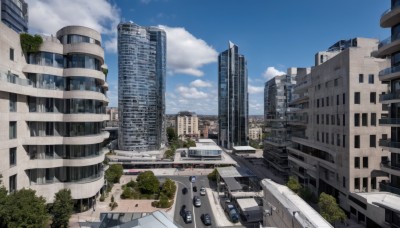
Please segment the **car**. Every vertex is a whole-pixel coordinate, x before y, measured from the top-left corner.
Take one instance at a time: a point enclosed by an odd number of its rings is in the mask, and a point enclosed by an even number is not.
[[[191,211],[186,210],[184,216],[185,223],[191,223],[192,221],[192,215]]]
[[[185,186],[182,190],[182,193],[185,194],[189,191],[188,190]]]
[[[194,196],[193,199],[193,203],[196,207],[200,207],[201,205],[201,201],[199,197],[198,196]]]
[[[196,176],[190,176],[189,179],[193,184],[196,180]]]
[[[228,205],[227,203],[225,210],[228,214],[230,219],[233,223],[237,223],[239,220],[239,215],[235,206],[234,205],[229,203]]]
[[[207,214],[202,214],[201,217],[201,219],[204,225],[208,226],[212,225],[211,221],[211,217],[210,215],[206,213]]]
[[[200,194],[201,196],[205,196],[206,195],[206,191],[205,187],[201,187],[200,190]]]
[[[193,192],[197,192],[197,187],[195,186],[193,186]]]

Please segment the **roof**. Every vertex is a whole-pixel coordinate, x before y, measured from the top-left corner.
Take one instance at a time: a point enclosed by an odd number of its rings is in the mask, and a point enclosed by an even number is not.
[[[200,143],[212,143],[216,144],[214,140],[210,139],[198,139],[197,141]]]
[[[222,150],[219,146],[215,145],[196,145],[196,147],[190,147],[189,150],[218,150],[222,151]]]
[[[244,198],[240,199],[237,199],[237,202],[242,211],[249,211],[256,210],[260,210],[260,207],[257,202],[254,198]]]
[[[243,167],[235,167],[232,166],[228,167],[218,167],[217,170],[219,175],[225,180],[226,178],[233,177],[255,177],[254,173],[248,169]]]
[[[294,218],[301,224],[310,224],[306,227],[330,228],[334,227],[328,222],[316,211],[312,207],[296,194],[287,187],[283,185],[278,184],[273,181],[269,179],[265,179],[261,181],[263,189],[266,188],[270,193],[267,195],[272,195],[281,203],[283,208],[286,208],[287,211],[295,215]]]
[[[400,203],[399,205],[400,200],[400,196],[392,193],[386,192],[372,192],[368,193],[354,193],[357,195],[366,199],[369,204],[373,204],[381,207],[397,212],[395,213],[400,213]]]
[[[235,146],[234,145],[233,150],[238,151],[244,151],[253,150],[255,151],[256,149],[250,146]]]
[[[224,178],[224,180],[226,184],[227,185],[229,190],[232,191],[242,190],[243,189],[242,185],[241,185],[236,181],[234,177],[226,177],[228,178]]]
[[[171,218],[165,213],[161,211],[156,211],[143,217],[138,217],[131,213],[107,213],[103,219],[100,226],[105,224],[107,227],[122,228],[179,228],[182,227],[174,223],[172,218]]]

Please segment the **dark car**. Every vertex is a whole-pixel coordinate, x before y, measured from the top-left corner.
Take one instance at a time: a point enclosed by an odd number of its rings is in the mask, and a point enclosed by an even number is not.
[[[212,224],[211,221],[211,217],[210,215],[206,213],[207,214],[203,214],[201,215],[201,219],[204,225],[209,226]]]
[[[182,205],[180,212],[180,215],[183,216],[185,215],[186,209],[186,205]]]
[[[193,192],[197,192],[197,187],[195,186],[193,186]]]
[[[185,194],[189,191],[188,190],[185,186],[182,190],[182,193]]]

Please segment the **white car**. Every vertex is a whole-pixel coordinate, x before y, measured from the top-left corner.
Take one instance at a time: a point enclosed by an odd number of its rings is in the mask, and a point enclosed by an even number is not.
[[[205,187],[201,187],[200,190],[200,194],[201,196],[205,196],[206,195],[206,191]]]

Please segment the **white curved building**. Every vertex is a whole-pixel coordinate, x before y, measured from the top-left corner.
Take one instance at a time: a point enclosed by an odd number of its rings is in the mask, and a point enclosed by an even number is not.
[[[104,122],[107,118],[105,109],[108,102],[106,95],[107,87],[106,78],[102,68],[104,61],[104,51],[101,45],[101,36],[97,31],[81,26],[71,26],[65,27],[58,31],[56,36],[43,36],[43,42],[38,53],[22,53],[19,34],[9,28],[4,24],[0,22],[0,130],[0,153],[4,159],[0,159],[0,172],[4,186],[11,192],[23,188],[30,188],[36,190],[38,195],[42,195],[49,202],[53,201],[54,193],[64,188],[70,189],[78,211],[87,209],[92,205],[92,201],[104,185],[103,163],[104,157],[103,142],[108,136],[107,132],[102,131]]]

